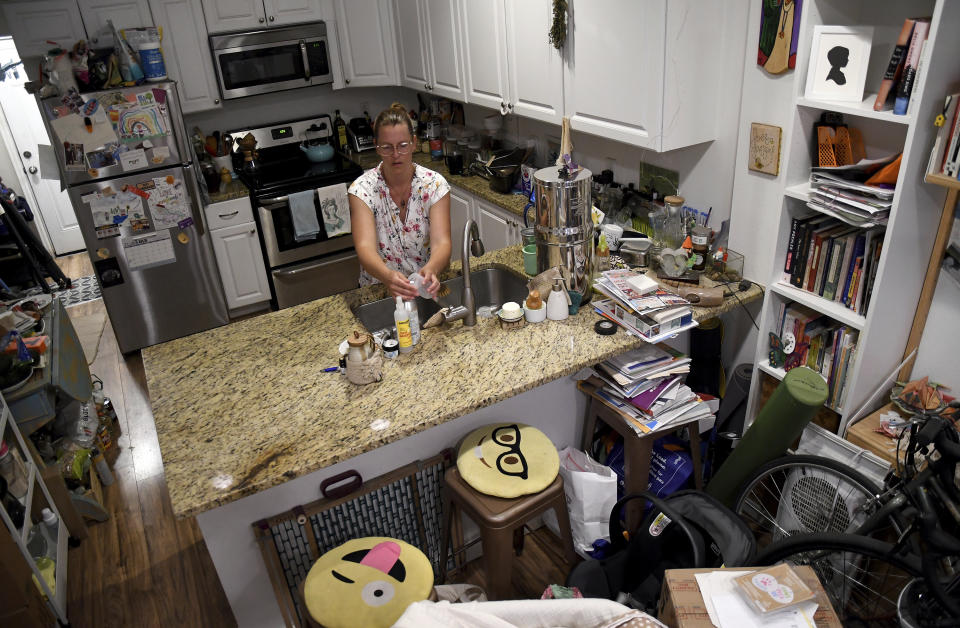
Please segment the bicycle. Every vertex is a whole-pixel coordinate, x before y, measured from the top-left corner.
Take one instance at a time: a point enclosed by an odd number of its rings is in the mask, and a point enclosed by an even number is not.
[[[960,437],[952,424],[937,416],[920,415],[910,424],[905,464],[887,476],[882,492],[868,498],[858,508],[857,523],[843,533],[805,531],[778,539],[758,553],[757,565],[771,565],[782,561],[814,568],[844,625],[900,625],[902,619],[909,625],[940,626],[960,626],[960,493],[955,475],[960,455]],[[838,477],[845,473],[851,478],[860,475],[851,469],[838,471]],[[922,465],[917,462],[917,454],[927,452]],[[898,533],[891,541],[887,538],[892,528]]]

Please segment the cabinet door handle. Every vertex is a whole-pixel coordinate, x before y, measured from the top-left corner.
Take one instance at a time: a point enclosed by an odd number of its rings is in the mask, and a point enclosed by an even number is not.
[[[220,100],[219,98],[218,98],[214,100],[214,104],[217,105],[219,105],[221,101]]]
[[[275,16],[270,16],[269,19],[270,22],[274,22],[275,20]]]
[[[425,83],[424,85],[424,89],[430,90],[429,89],[429,84]]]
[[[427,89],[431,91],[433,90],[433,86],[428,84]]]
[[[350,79],[345,79],[345,84],[350,84]]]
[[[256,234],[256,230],[254,229],[252,229],[249,231],[250,235],[254,235]]]
[[[36,166],[31,166],[28,168],[28,172],[31,174],[37,174],[38,170]]]
[[[264,17],[260,17],[259,20],[260,23],[264,23],[265,22],[265,18]]]
[[[231,218],[239,214],[239,210],[235,210],[235,211],[225,214],[218,214],[219,218],[226,219]]]

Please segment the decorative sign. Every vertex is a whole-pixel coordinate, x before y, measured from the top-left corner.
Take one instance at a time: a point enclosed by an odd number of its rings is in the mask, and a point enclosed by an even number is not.
[[[752,123],[749,147],[748,166],[750,170],[761,172],[775,176],[779,175],[780,150],[782,131],[781,127],[758,123]]]

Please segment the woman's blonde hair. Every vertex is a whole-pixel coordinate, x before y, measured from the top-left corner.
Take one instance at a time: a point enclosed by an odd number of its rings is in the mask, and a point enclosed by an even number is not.
[[[377,117],[374,123],[374,129],[375,141],[379,141],[379,135],[380,129],[386,126],[392,126],[402,124],[406,126],[412,138],[415,136],[413,125],[405,107],[397,102],[393,102],[390,107],[382,111]]]

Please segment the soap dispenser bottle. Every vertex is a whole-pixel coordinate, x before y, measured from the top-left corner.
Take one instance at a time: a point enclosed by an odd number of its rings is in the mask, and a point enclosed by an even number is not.
[[[551,320],[564,320],[569,317],[569,312],[566,295],[563,288],[562,280],[556,279],[547,301],[547,318]]]

